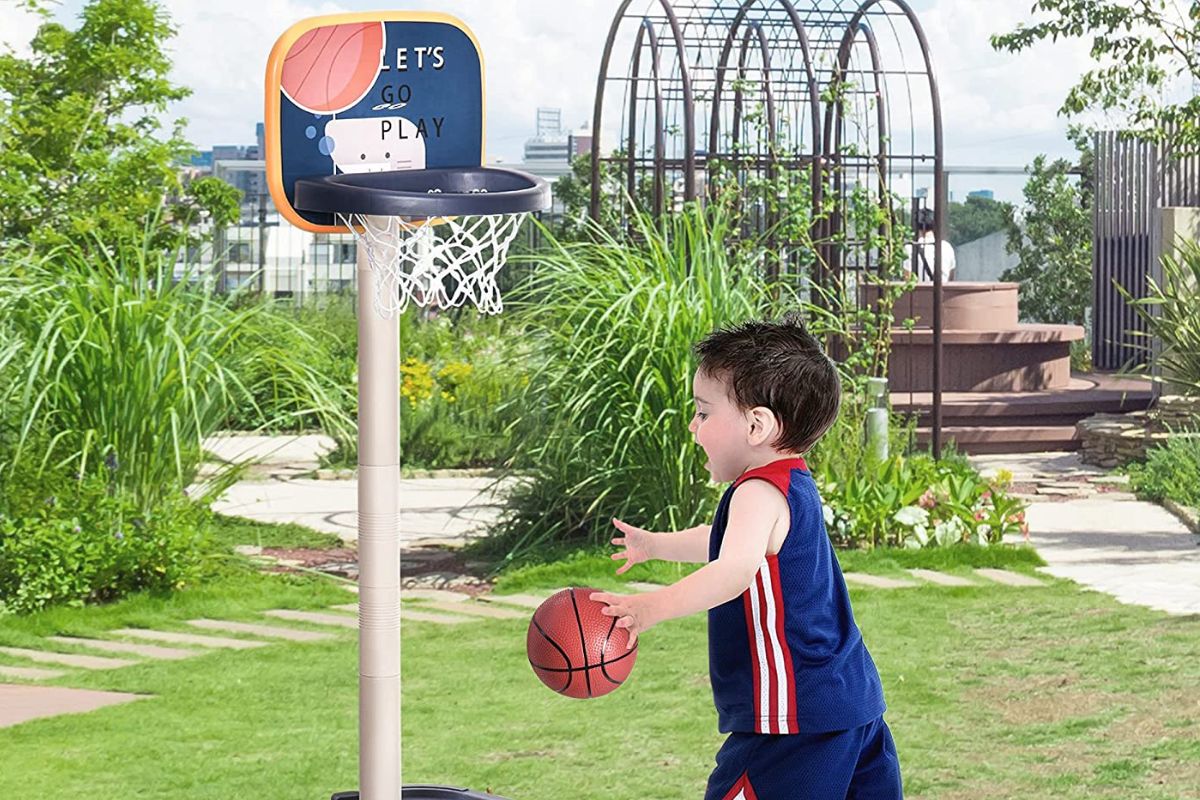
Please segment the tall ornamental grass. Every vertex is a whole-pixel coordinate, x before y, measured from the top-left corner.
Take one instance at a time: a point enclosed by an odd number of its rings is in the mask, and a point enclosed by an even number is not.
[[[774,317],[798,303],[785,286],[766,284],[758,258],[729,254],[733,233],[728,216],[719,208],[693,205],[671,218],[655,221],[644,215],[635,217],[631,243],[598,229],[592,242],[562,243],[550,238],[544,251],[527,256],[531,276],[505,301],[518,330],[526,330],[532,352],[530,383],[511,402],[519,417],[514,421],[508,463],[523,478],[507,499],[504,513],[492,539],[484,544],[504,564],[551,552],[555,545],[608,542],[611,517],[618,516],[655,531],[680,530],[710,517],[717,495],[703,467],[704,455],[687,429],[692,415],[693,344],[716,328],[755,318]]]
[[[233,303],[185,280],[173,282],[173,255],[154,248],[147,238],[142,241],[68,246],[0,268],[0,314],[13,347],[0,365],[0,394],[5,416],[15,427],[0,457],[0,475],[21,471],[67,470],[80,476],[103,473],[118,489],[132,493],[141,509],[150,510],[167,495],[181,492],[197,476],[203,439],[216,431],[231,409],[262,392],[262,386],[242,379],[248,363],[260,365],[257,382],[269,381],[293,399],[279,405],[281,414],[316,414],[332,426],[351,424],[334,399],[332,386],[304,360],[306,333],[297,326],[286,324],[263,303]]]
[[[1164,371],[1161,380],[1179,386],[1187,394],[1200,394],[1200,243],[1180,238],[1176,255],[1167,255],[1162,258],[1163,278],[1161,285],[1149,277],[1147,297],[1135,299],[1123,286],[1117,285],[1118,290],[1147,326],[1146,333],[1135,331],[1131,334],[1140,338],[1142,349],[1153,351],[1151,340],[1158,339],[1162,348],[1155,358]]]

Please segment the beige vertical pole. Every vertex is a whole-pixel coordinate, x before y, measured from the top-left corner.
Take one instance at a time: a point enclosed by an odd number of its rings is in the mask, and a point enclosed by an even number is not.
[[[358,487],[359,614],[360,631],[359,786],[361,800],[397,800],[400,796],[400,665],[399,524],[398,493],[399,471],[399,315],[384,318],[375,310],[376,279],[367,257],[365,243],[360,241],[357,249],[358,295],[358,386],[359,390]]]

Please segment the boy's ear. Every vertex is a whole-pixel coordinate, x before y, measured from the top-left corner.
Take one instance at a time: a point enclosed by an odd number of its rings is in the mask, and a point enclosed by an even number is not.
[[[780,427],[777,417],[768,407],[758,406],[746,412],[746,418],[749,425],[747,433],[748,442],[752,447],[773,442],[778,436],[780,432]]]

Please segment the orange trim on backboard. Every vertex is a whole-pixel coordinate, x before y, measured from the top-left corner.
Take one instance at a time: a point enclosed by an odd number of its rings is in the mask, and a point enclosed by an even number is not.
[[[272,49],[267,64],[265,80],[265,115],[264,124],[266,175],[270,193],[280,214],[293,225],[307,231],[317,233],[344,233],[349,230],[342,226],[324,226],[311,223],[298,214],[288,201],[283,186],[280,149],[281,133],[279,129],[281,82],[284,61],[294,43],[311,29],[336,25],[375,22],[434,22],[448,24],[464,33],[474,45],[480,64],[481,109],[480,154],[482,167],[486,162],[486,72],[482,50],[478,40],[467,25],[456,17],[438,12],[364,12],[326,15],[308,18],[294,24],[279,37]]]

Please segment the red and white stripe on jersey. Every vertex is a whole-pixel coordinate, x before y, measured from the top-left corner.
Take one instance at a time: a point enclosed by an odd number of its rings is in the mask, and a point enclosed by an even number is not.
[[[721,800],[758,800],[757,796],[749,782],[748,773],[744,773]]]
[[[790,649],[787,645],[785,633],[784,606],[779,580],[778,555],[768,555],[756,573],[754,581],[743,595],[750,651],[757,733],[772,734],[798,733],[795,693],[796,689]]]

